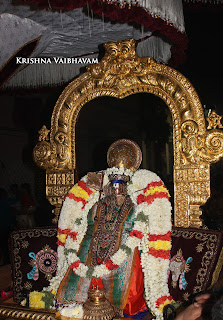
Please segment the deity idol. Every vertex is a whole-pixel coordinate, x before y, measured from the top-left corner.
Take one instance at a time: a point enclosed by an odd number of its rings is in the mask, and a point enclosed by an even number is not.
[[[56,303],[62,314],[77,318],[83,318],[83,304],[87,301],[89,286],[95,285],[104,287],[107,298],[113,306],[117,315],[126,317],[143,314],[148,308],[156,319],[163,319],[163,309],[165,305],[170,303],[172,299],[167,286],[167,275],[169,264],[169,257],[171,246],[171,208],[168,191],[159,177],[154,173],[144,169],[138,170],[142,157],[140,148],[134,141],[122,139],[113,143],[108,150],[107,158],[110,168],[96,173],[90,173],[81,179],[67,194],[60,215],[58,227],[58,267],[57,276],[51,280],[48,290],[56,293]],[[69,309],[69,313],[62,312]]]

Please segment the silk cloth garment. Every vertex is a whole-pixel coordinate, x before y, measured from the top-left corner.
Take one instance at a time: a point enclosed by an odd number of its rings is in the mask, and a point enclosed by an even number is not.
[[[124,309],[124,314],[131,315],[133,315],[143,311],[148,310],[143,296],[144,293],[144,289],[143,274],[140,260],[140,256],[138,248],[136,248],[135,257],[135,264],[131,283],[130,285],[128,297],[126,305]]]
[[[124,308],[124,314],[133,315],[146,308],[145,301],[143,297],[144,288],[143,281],[143,277],[138,248],[136,248],[134,252],[130,256],[119,268],[113,271],[110,275],[102,277],[102,282],[106,292],[107,299],[114,305],[116,309],[123,310]],[[73,273],[73,271],[69,268],[61,284],[57,293],[57,303],[61,305],[74,302],[83,303],[88,299],[88,290],[92,281],[87,278],[83,278]],[[93,233],[94,223],[92,216],[92,210],[90,210],[88,216],[88,229],[85,237],[83,241],[78,256],[83,263],[87,261]],[[126,240],[127,234],[132,228],[133,224],[134,208],[132,208],[124,224],[121,243],[124,244]]]

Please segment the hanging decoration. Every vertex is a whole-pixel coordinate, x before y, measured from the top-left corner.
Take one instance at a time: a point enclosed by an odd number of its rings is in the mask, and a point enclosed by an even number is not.
[[[181,1],[175,0],[118,1],[107,1],[101,2],[95,0],[85,1],[72,0],[63,2],[56,0],[44,0],[22,1],[20,5],[15,5],[11,0],[7,0],[0,4],[0,27],[2,31],[2,35],[6,41],[1,50],[0,69],[8,64],[12,57],[18,57],[18,51],[27,43],[38,37],[40,38],[38,45],[28,58],[48,58],[47,63],[40,63],[27,59],[23,64],[19,58],[15,71],[4,84],[3,89],[10,88],[30,88],[61,85],[74,79],[86,65],[97,62],[99,51],[98,46],[106,42],[123,40],[129,38],[135,38],[137,45],[137,55],[142,56],[150,56],[160,63],[168,64],[174,67],[182,63],[185,57],[184,51],[187,47],[187,39],[184,28],[183,10]],[[71,63],[60,63],[53,58],[88,58],[83,61]],[[32,1],[36,4],[33,8]]]

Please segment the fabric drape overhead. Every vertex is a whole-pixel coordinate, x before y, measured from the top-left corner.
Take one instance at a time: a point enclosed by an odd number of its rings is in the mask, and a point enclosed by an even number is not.
[[[27,57],[83,57],[94,58],[98,57],[99,45],[109,41],[117,41],[133,37],[137,43],[137,52],[139,56],[152,56],[156,61],[176,67],[184,61],[184,52],[187,46],[187,39],[184,29],[183,9],[182,2],[178,0],[159,0],[121,1],[117,2],[107,1],[84,1],[71,0],[67,1],[51,0],[36,0],[34,4],[27,0],[18,4],[11,0],[0,1],[0,24],[2,43],[1,47],[0,68],[4,66],[31,41],[39,37],[38,44],[33,52],[27,53]],[[80,73],[80,68],[86,65],[86,63],[74,64],[34,64],[18,65],[13,68],[11,62],[9,74],[5,80],[3,88],[12,87],[28,87],[53,86],[70,81]]]

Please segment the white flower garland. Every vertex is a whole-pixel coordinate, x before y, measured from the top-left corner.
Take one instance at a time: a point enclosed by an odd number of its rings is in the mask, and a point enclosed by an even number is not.
[[[68,267],[73,266],[74,273],[81,277],[94,277],[98,278],[109,274],[114,267],[120,266],[137,246],[142,250],[141,261],[144,274],[145,291],[145,295],[147,303],[152,312],[156,315],[156,319],[163,319],[162,313],[156,308],[156,301],[161,296],[168,296],[169,292],[167,284],[167,274],[169,263],[169,259],[156,258],[148,253],[148,241],[145,235],[150,234],[164,235],[171,230],[171,206],[169,200],[165,198],[156,199],[150,204],[143,202],[137,205],[137,198],[143,191],[149,183],[160,181],[160,178],[154,173],[147,170],[139,170],[133,174],[130,170],[126,170],[123,168],[109,168],[104,173],[104,185],[108,183],[110,174],[123,174],[131,176],[131,182],[127,184],[127,191],[131,199],[136,206],[135,219],[133,230],[136,231],[136,235],[128,235],[125,245],[120,247],[118,251],[110,258],[111,265],[107,267],[105,263],[93,267],[89,267],[81,263],[77,255],[81,243],[87,231],[87,220],[88,212],[98,200],[99,196],[99,192],[97,191],[91,194],[84,208],[82,203],[66,198],[62,209],[58,226],[61,229],[71,229],[70,232],[76,234],[75,240],[68,236],[64,247],[58,246],[58,269],[57,276],[51,280],[48,289],[57,291],[60,283],[65,275]],[[142,213],[147,219],[147,221],[142,221],[136,217]],[[86,182],[86,176],[80,180]],[[78,308],[76,304],[71,308]],[[65,311],[70,314],[70,309]],[[76,313],[75,317],[78,317]]]

